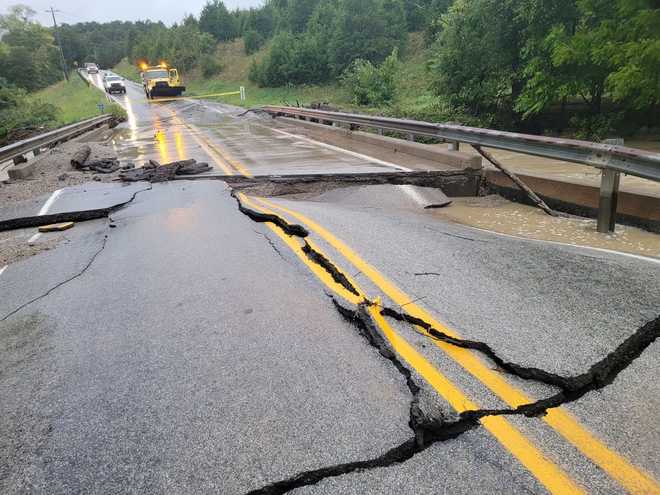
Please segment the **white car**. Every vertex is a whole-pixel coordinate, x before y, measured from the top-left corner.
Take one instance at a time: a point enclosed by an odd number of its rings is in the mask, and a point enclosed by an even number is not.
[[[103,83],[105,91],[110,94],[113,93],[126,93],[126,89],[123,78],[119,76],[112,74],[114,75],[108,75],[104,77]]]
[[[95,74],[99,73],[99,69],[97,65],[93,63],[86,63],[85,66],[86,71],[87,69],[88,74]]]

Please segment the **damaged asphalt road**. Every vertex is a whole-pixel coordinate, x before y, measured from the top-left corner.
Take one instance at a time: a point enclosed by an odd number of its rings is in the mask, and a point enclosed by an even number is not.
[[[601,358],[567,372],[517,359],[494,332],[489,338],[457,338],[387,301],[360,273],[346,269],[346,260],[324,244],[315,232],[282,216],[249,208],[221,181],[180,181],[133,190],[111,217],[78,224],[68,244],[15,264],[0,277],[0,290],[13,293],[0,301],[0,396],[11,398],[0,405],[0,492],[140,491],[248,493],[470,493],[479,492],[545,493],[549,488],[482,425],[484,419],[504,415],[585,491],[622,493],[620,486],[592,463],[567,452],[543,421],[544,411],[572,401],[577,417],[584,401],[617,390],[657,357],[658,319],[645,324],[603,351]],[[437,341],[457,349],[471,349],[515,383],[523,382],[539,401],[516,409],[489,398],[435,350]],[[480,407],[458,412],[397,352],[374,319],[373,311],[385,318],[430,361],[476,398]],[[328,292],[300,260],[320,267],[341,290],[362,303],[355,306]],[[44,269],[44,281],[30,292],[23,289],[26,279]],[[271,225],[297,244],[298,253],[271,231]],[[440,236],[447,242],[468,242],[460,237]],[[497,243],[489,237],[482,250]],[[368,212],[378,222],[378,211]]]
[[[239,210],[256,221],[270,221],[290,237],[297,229],[305,243],[298,248],[314,263],[327,272],[337,286],[362,300],[355,310],[345,308],[333,298],[333,302],[342,315],[355,326],[366,339],[405,376],[412,395],[410,422],[414,437],[375,458],[356,462],[344,463],[298,474],[291,478],[273,483],[250,493],[279,494],[301,487],[315,485],[327,479],[376,468],[387,467],[404,462],[437,442],[452,440],[479,425],[481,420],[498,416],[525,416],[531,418],[547,415],[561,406],[578,400],[588,393],[608,386],[646,350],[660,335],[660,316],[638,329],[613,351],[581,375],[566,377],[537,368],[523,366],[503,360],[488,344],[459,338],[434,328],[432,323],[401,310],[381,306],[380,301],[370,301],[366,295],[360,292],[344,273],[323,254],[308,244],[309,232],[299,225],[289,223],[285,218],[262,209],[271,203],[258,201],[255,206],[263,212],[246,207],[239,198]],[[516,378],[533,381],[560,388],[559,392],[545,398],[520,404],[513,408],[489,409],[467,408],[451,421],[443,417],[429,418],[418,408],[418,387],[410,373],[384,338],[366,308],[372,307],[382,315],[418,328],[432,339],[463,349],[475,350],[487,357],[502,371]],[[355,258],[348,248],[324,234],[322,229],[314,229],[350,258]],[[644,494],[655,482],[641,471],[638,489]],[[283,207],[281,211],[306,222],[314,228],[315,223]],[[625,467],[626,461],[621,459],[621,465]],[[382,331],[389,333],[381,324]]]
[[[2,492],[141,491],[248,493],[469,493],[480,492],[545,493],[548,488],[481,425],[485,417],[506,416],[579,486],[591,491],[621,492],[621,487],[592,463],[565,454],[541,418],[546,410],[571,401],[579,415],[582,402],[595,395],[593,389],[616,390],[657,355],[658,320],[647,323],[604,352],[600,359],[569,373],[516,360],[495,334],[480,340],[453,337],[386,300],[362,276],[344,268],[346,261],[333,250],[319,251],[317,233],[284,217],[246,207],[221,181],[181,181],[133,191],[124,207],[113,210],[112,218],[78,224],[70,243],[13,265],[0,278],[3,294],[12,287],[12,297],[0,299],[0,395],[11,399],[0,403],[0,486]],[[515,382],[529,383],[539,402],[514,409],[491,399],[478,401],[483,407],[457,412],[392,346],[373,319],[373,309],[413,341],[421,353],[479,400],[483,394],[434,350],[435,342],[476,352]],[[370,296],[357,306],[328,295],[300,258],[321,268],[340,289],[359,301],[365,284]],[[20,289],[30,275],[50,268],[35,296],[23,297]],[[273,225],[297,244],[298,254],[269,230]]]

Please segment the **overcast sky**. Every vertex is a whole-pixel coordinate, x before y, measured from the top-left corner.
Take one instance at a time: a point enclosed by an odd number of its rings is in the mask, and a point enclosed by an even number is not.
[[[96,21],[101,22],[115,20],[142,20],[149,19],[155,21],[161,20],[168,25],[181,20],[185,14],[191,13],[197,16],[207,0],[112,0],[107,2],[95,0],[0,0],[0,13],[4,13],[10,5],[21,4],[27,5],[34,9],[37,13],[36,19],[42,23],[49,25],[53,22],[49,14],[43,12],[51,6],[62,12],[56,14],[58,22],[72,24],[85,21]],[[231,9],[238,7],[245,8],[260,5],[263,0],[225,0],[225,5]]]

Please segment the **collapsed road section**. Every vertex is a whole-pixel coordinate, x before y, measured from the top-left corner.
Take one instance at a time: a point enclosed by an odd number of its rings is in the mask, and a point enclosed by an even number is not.
[[[444,483],[486,486],[497,492],[503,481],[511,493],[590,491],[586,480],[610,487],[622,482],[591,460],[565,462],[543,438],[549,429],[544,420],[564,405],[579,404],[598,390],[607,391],[648,357],[660,330],[657,317],[608,350],[598,363],[570,376],[506,359],[502,341],[465,339],[449,334],[434,322],[409,311],[410,305],[390,302],[366,283],[369,270],[346,271],[346,261],[322,244],[317,225],[298,224],[238,191],[231,192],[221,180],[196,181],[158,183],[112,213],[112,223],[73,231],[71,243],[17,264],[1,275],[0,284],[14,284],[43,264],[53,266],[79,249],[86,263],[16,306],[0,300],[3,311],[2,334],[13,339],[2,351],[6,366],[0,375],[3,396],[24,398],[3,403],[3,437],[12,440],[1,449],[12,464],[3,467],[2,483],[26,482],[26,474],[38,469],[50,487],[83,488],[90,479],[101,489],[116,485],[143,489],[156,485],[184,491],[209,486],[224,493],[283,493],[365,474],[377,468],[414,470],[429,462],[427,452],[452,443],[480,453],[466,466],[452,466],[452,457],[436,456],[426,471],[444,473]],[[475,351],[501,374],[545,387],[549,398],[509,407],[492,399],[470,398],[476,391],[460,381],[461,374],[426,352],[424,344],[438,341],[462,352]],[[485,472],[482,464],[504,466],[496,472],[472,480],[464,473]],[[405,482],[410,492],[424,493],[417,475]],[[43,467],[31,457],[36,450],[54,461]],[[652,478],[633,466],[646,486],[654,486]],[[102,226],[102,247],[97,233],[86,249],[85,239]],[[100,423],[106,425],[102,443],[95,441]],[[29,320],[37,332],[20,333]],[[375,483],[366,492],[379,493],[383,487]],[[25,408],[43,413],[23,415]],[[47,432],[28,437],[24,432]],[[34,336],[48,336],[48,344]],[[26,349],[19,360],[16,349]]]

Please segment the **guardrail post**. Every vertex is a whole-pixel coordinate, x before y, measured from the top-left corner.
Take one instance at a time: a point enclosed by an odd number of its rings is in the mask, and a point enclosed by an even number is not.
[[[411,133],[410,132],[407,136],[407,140],[410,141],[414,142],[415,140],[415,135]]]
[[[620,182],[620,173],[610,169],[603,169],[602,172],[599,207],[597,225],[597,231],[601,233],[613,233],[615,229],[618,194]]]

